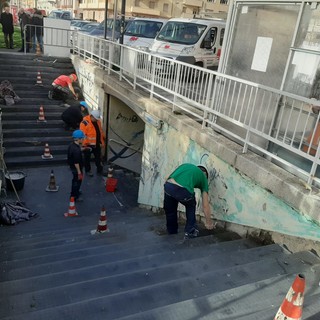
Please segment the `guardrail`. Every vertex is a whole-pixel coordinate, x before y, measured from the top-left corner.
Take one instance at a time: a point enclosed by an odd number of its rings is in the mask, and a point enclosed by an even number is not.
[[[45,46],[50,47],[71,48],[72,44],[72,38],[74,31],[72,30],[62,28],[50,27],[45,27],[37,25],[28,24],[24,26],[23,32],[24,50],[25,53],[30,52],[36,52],[37,49],[37,45],[39,45],[39,49],[43,52],[43,47]]]
[[[149,92],[151,100],[154,96],[171,105],[173,111],[184,111],[196,120],[202,123],[202,127],[217,131],[242,145],[244,154],[249,149],[269,159],[278,165],[293,173],[310,185],[320,186],[320,174],[317,170],[319,163],[320,150],[319,146],[320,126],[319,121],[320,115],[312,112],[312,106],[320,106],[320,102],[216,72],[170,59],[157,56],[102,39],[78,33],[73,38],[73,52],[85,59],[91,60],[109,73],[118,76],[120,81],[125,81],[131,84],[134,89],[139,88]]]

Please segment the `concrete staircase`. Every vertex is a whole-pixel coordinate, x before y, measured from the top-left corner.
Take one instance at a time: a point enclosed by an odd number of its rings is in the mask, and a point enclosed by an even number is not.
[[[49,229],[34,230],[31,235],[22,233],[13,239],[2,242],[1,268],[1,300],[0,319],[12,320],[75,319],[149,319],[247,319],[272,319],[297,273],[305,273],[310,286],[310,279],[316,280],[320,273],[319,259],[309,252],[290,254],[278,245],[259,246],[247,239],[241,239],[232,233],[221,230],[214,234],[183,242],[180,235],[176,236],[158,235],[156,231],[163,219],[141,210],[134,209],[128,214],[110,214],[107,218],[113,222],[111,232],[94,236],[90,235],[85,219],[76,221],[72,228],[65,226],[53,226]],[[319,289],[309,287],[307,298],[308,303],[319,299]]]
[[[177,320],[185,319],[268,320],[273,318],[298,273],[303,273],[306,278],[307,286],[303,319],[311,319],[320,311],[319,298],[320,259],[310,252],[291,253],[279,245],[271,244],[263,246],[249,239],[242,239],[235,233],[226,231],[221,227],[213,232],[201,229],[200,238],[183,241],[183,230],[177,235],[168,236],[164,231],[165,217],[137,207],[136,200],[138,182],[132,175],[116,172],[119,183],[115,199],[113,195],[102,190],[102,178],[98,176],[85,179],[83,188],[85,201],[77,204],[78,218],[64,218],[67,183],[70,179],[67,168],[55,168],[61,188],[55,195],[43,192],[42,187],[47,183],[46,167],[29,170],[26,185],[21,195],[25,199],[29,199],[29,207],[41,210],[39,218],[10,227],[2,227],[0,234],[1,253],[0,258],[0,319],[11,320],[89,320],[113,319],[160,320],[164,319]],[[90,231],[96,228],[100,213],[97,209],[102,201],[107,204],[107,224],[110,232],[92,235]],[[123,204],[119,208],[118,200]]]
[[[22,100],[16,104],[11,106],[1,105],[2,113],[2,125],[5,153],[5,160],[9,169],[30,166],[49,166],[65,163],[67,146],[70,142],[70,132],[65,131],[63,127],[63,123],[60,117],[64,109],[60,105],[59,101],[52,101],[48,99],[48,91],[53,80],[59,75],[74,72],[70,59],[50,57],[38,57],[34,55],[26,55],[19,53],[12,54],[0,53],[1,68],[0,69],[0,82],[4,80],[9,80],[13,86],[15,91]],[[50,151],[53,156],[52,160],[43,160],[40,156],[44,153],[45,143],[48,143]],[[46,122],[38,122],[40,106],[43,106]],[[40,73],[43,86],[36,85],[38,72]]]
[[[119,185],[116,194],[105,193],[103,178],[99,176],[85,177],[83,184],[84,202],[76,205],[80,217],[65,218],[71,178],[67,165],[54,168],[60,192],[50,193],[44,191],[50,172],[45,166],[65,162],[65,148],[69,141],[70,133],[65,132],[60,121],[61,108],[47,98],[47,88],[34,86],[39,65],[45,87],[58,75],[71,72],[72,68],[68,60],[45,58],[41,62],[34,57],[21,55],[14,57],[0,54],[0,58],[7,63],[0,70],[0,78],[10,80],[22,100],[18,105],[3,108],[3,128],[7,164],[11,167],[26,167],[27,177],[25,186],[19,195],[27,203],[29,208],[39,213],[39,218],[10,227],[0,227],[0,320],[86,320],[117,319],[126,320],[205,320],[272,320],[297,274],[302,273],[306,278],[306,287],[303,320],[320,320],[320,291],[319,287],[320,271],[320,259],[311,252],[291,253],[277,244],[261,245],[249,239],[242,239],[235,233],[226,231],[221,227],[212,232],[201,229],[200,238],[184,241],[182,231],[177,235],[168,236],[164,231],[164,216],[136,207],[138,183],[134,176],[118,172]],[[106,202],[109,232],[92,235],[90,231],[96,229],[99,219],[101,204]],[[41,157],[45,142],[49,143],[54,159],[45,161]],[[36,123],[40,104],[44,105],[47,123]]]

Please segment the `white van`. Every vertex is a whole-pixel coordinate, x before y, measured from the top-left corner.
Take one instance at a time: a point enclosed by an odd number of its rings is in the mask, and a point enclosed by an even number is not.
[[[174,18],[169,20],[160,31],[154,41],[150,49],[150,53],[156,55],[181,61],[206,68],[216,69],[218,66],[224,35],[226,23],[223,19],[196,19]]]
[[[157,35],[160,30],[166,22],[167,20],[163,19],[151,18],[135,18],[134,20],[130,20],[124,33],[123,44],[127,46],[133,47],[140,50],[147,51]]]

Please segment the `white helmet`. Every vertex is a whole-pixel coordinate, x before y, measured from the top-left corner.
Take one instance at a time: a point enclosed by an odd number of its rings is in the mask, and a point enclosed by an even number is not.
[[[97,120],[99,120],[101,116],[100,113],[100,111],[98,110],[94,110],[91,112],[91,116],[92,116]]]

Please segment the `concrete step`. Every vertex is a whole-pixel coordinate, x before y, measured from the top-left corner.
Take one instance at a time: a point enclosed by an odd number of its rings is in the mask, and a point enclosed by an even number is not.
[[[274,318],[283,300],[296,277],[295,273],[291,274],[271,277],[271,278],[253,283],[242,285],[235,289],[234,288],[202,297],[188,300],[169,305],[148,311],[119,318],[117,320],[155,320],[170,319],[175,320],[192,318],[193,319],[210,320],[214,319],[227,320],[233,319],[242,320],[269,320]],[[305,271],[304,276],[308,280],[304,297],[303,319],[316,320],[313,315],[318,312],[309,307],[318,301],[320,296],[319,291],[318,280],[320,276],[320,271],[319,264],[313,268]]]
[[[35,113],[38,117],[40,109],[42,105],[45,115],[48,113],[60,113],[60,114],[67,108],[59,101],[55,101],[55,104],[32,104],[26,105],[20,104],[16,104],[12,106],[2,106],[1,110],[2,110],[4,120],[8,114],[9,115],[13,113],[18,117],[20,113],[29,113],[27,112]]]
[[[5,155],[6,159],[11,157],[28,156],[40,156],[44,154],[45,144],[42,144],[44,145],[31,147],[32,146],[20,147],[5,147]],[[63,145],[51,146],[49,144],[49,149],[51,154],[54,156],[59,154],[60,155],[66,155],[67,153],[67,145]]]
[[[175,282],[179,286],[185,281],[192,281],[193,276],[197,270],[204,270],[208,271],[208,265],[210,265],[209,275],[224,270],[237,272],[246,266],[247,261],[251,260],[251,264],[262,258],[268,265],[269,260],[277,259],[281,260],[286,258],[288,254],[284,254],[281,250],[277,251],[274,249],[269,253],[266,249],[261,257],[261,248],[246,250],[243,252],[234,253],[231,257],[229,253],[220,254],[221,260],[218,261],[214,255],[209,254],[205,248],[198,248],[198,252],[192,251],[186,251],[177,248],[174,257],[169,251],[161,255],[157,254],[151,256],[140,254],[142,270],[136,270],[136,268],[130,268],[130,263],[127,264],[125,273],[116,274],[111,270],[117,270],[122,267],[122,263],[112,262],[106,265],[106,270],[101,270],[100,275],[87,280],[85,275],[79,275],[79,278],[75,278],[73,283],[68,284],[62,283],[61,286],[34,291],[3,298],[4,304],[0,312],[0,316],[6,316],[11,314],[11,309],[15,310],[15,314],[23,313],[29,311],[31,301],[35,302],[37,310],[51,308],[66,304],[84,301],[102,296],[110,296],[111,300],[113,295],[134,290],[148,290],[154,293],[153,286],[164,286],[163,279],[165,283]]]
[[[18,158],[16,157],[5,157],[6,164],[9,169],[19,168],[24,167],[38,167],[42,166],[47,167],[51,167],[62,165],[67,163],[67,156],[65,155],[58,155],[60,154],[53,156],[53,159],[44,160],[39,156],[35,157],[29,156],[22,156]]]
[[[10,150],[10,148],[17,147],[25,147],[30,146],[31,148],[39,146],[44,146],[46,142],[47,143],[48,143],[50,147],[62,145],[69,145],[71,142],[71,132],[69,132],[69,137],[64,135],[65,136],[53,136],[25,137],[9,137],[5,139],[5,141],[4,145],[6,149]]]
[[[71,270],[63,270],[60,272],[52,272],[40,275],[31,276],[25,273],[24,278],[14,280],[14,287],[10,280],[1,283],[2,290],[0,293],[0,297],[5,296],[20,294],[52,288],[74,283],[78,281],[86,281],[106,276],[117,275],[126,273],[130,270],[135,271],[158,266],[165,263],[170,264],[189,259],[193,259],[197,253],[193,246],[182,246],[177,252],[177,245],[173,243],[168,243],[168,248],[164,247],[161,243],[142,244],[133,250],[129,248],[125,250],[121,248],[121,243],[116,244],[107,251],[103,249],[103,245],[101,244],[95,259],[93,255],[88,255],[87,262],[79,259],[81,266]],[[210,249],[210,254],[225,254],[235,252],[237,253],[248,248],[252,243],[248,243],[244,240],[237,240],[233,241],[211,244],[207,244]],[[203,257],[203,251],[201,251],[198,257]],[[82,248],[84,256],[87,253]],[[138,253],[141,252],[141,257]]]
[[[28,121],[33,120],[38,120],[39,114],[39,108],[38,106],[38,111],[35,110],[34,112],[18,112],[8,113],[4,113],[3,116],[4,121],[11,120],[23,119]],[[61,119],[61,115],[62,111],[54,111],[50,112],[45,109],[44,113],[45,119],[46,120],[56,120]]]
[[[64,123],[61,119],[55,120],[51,119],[43,122],[42,121],[38,121],[38,119],[33,119],[35,120],[27,120],[23,121],[24,127],[25,129],[44,128],[55,128],[59,127],[62,128],[64,127]],[[2,122],[2,126],[3,130],[13,129],[17,128],[21,124],[21,120],[3,120]]]
[[[42,123],[38,128],[31,129],[7,129],[3,130],[3,136],[5,140],[8,137],[43,137],[50,136],[69,137],[71,136],[70,132],[63,129],[61,125],[57,128],[50,128],[44,127]]]
[[[28,295],[21,295],[19,299],[11,298],[5,305],[7,310],[2,310],[2,314],[15,320],[20,319],[65,319],[69,318],[80,319],[99,319],[103,318],[114,319],[150,310],[197,297],[203,297],[217,292],[221,292],[272,278],[275,274],[282,275],[297,273],[309,270],[311,265],[319,263],[319,259],[307,251],[295,254],[272,258],[267,258],[242,265],[236,265],[219,268],[209,268],[214,260],[199,261],[198,265],[193,265],[194,261],[178,264],[144,270],[118,276],[106,277],[101,279],[63,287],[55,290],[46,290]]]

